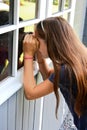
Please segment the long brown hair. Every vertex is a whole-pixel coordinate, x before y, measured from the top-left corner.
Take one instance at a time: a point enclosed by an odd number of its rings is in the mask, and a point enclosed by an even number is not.
[[[54,92],[57,100],[56,101],[56,112],[57,114],[57,110],[59,102],[58,84],[59,81],[58,80],[59,73],[58,68],[60,68],[62,63],[66,65],[68,69],[71,79],[69,80],[72,80],[72,71],[74,74],[76,79],[77,85],[77,89],[78,91],[75,102],[74,109],[78,116],[79,116],[83,113],[82,109],[86,107],[87,108],[87,71],[87,49],[84,45],[84,44],[80,42],[80,41],[76,35],[74,31],[67,21],[61,17],[53,17],[45,19],[41,22],[38,23],[36,27],[36,32],[37,32],[39,37],[45,40],[47,44],[47,48],[48,54],[51,59],[53,62],[55,74],[54,85]]]

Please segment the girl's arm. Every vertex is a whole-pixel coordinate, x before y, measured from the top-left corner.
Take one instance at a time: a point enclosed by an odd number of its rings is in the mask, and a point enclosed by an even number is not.
[[[39,69],[42,75],[44,80],[48,78],[50,75],[50,74],[54,72],[54,69],[49,67],[49,65],[47,63],[46,59],[42,57],[41,53],[38,51],[37,54],[37,59],[39,67]]]
[[[38,48],[37,45],[38,47],[38,43],[35,38],[34,39],[32,35],[30,36],[31,35],[26,35],[23,42],[24,59],[24,77],[23,81],[24,87],[25,97],[28,99],[35,99],[46,95],[52,92],[53,92],[53,83],[48,80],[48,79],[37,85],[36,84],[34,77],[33,68],[33,57],[35,53]]]
[[[43,82],[37,85],[36,84],[34,77],[33,68],[33,60],[31,59],[27,60],[29,59],[25,59],[24,62],[24,90],[26,98],[32,100],[30,99],[35,99],[46,95],[52,92],[53,92],[53,83],[48,80],[48,79],[43,81]]]

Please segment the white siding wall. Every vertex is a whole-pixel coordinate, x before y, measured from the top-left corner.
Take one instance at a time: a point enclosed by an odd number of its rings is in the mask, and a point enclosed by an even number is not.
[[[0,106],[0,130],[46,130],[50,129],[51,130],[55,129],[58,130],[62,122],[65,115],[64,114],[66,113],[63,113],[68,110],[66,108],[64,112],[64,109],[62,109],[66,107],[67,108],[64,101],[62,96],[60,92],[61,100],[61,101],[58,114],[58,120],[56,120],[55,113],[55,98],[53,93],[43,98],[43,97],[39,99],[30,101],[26,100],[24,96],[23,88],[22,88],[16,93]],[[39,73],[36,77],[38,83],[42,81],[41,75]]]

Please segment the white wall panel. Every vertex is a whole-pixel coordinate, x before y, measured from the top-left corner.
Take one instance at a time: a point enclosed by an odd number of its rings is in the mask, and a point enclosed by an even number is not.
[[[16,96],[17,94],[16,99],[16,130],[22,130],[23,118],[23,95],[24,97],[23,89],[21,89],[17,92]]]
[[[67,110],[68,110],[63,97],[59,91],[60,99],[60,101],[58,111],[58,121],[56,118],[55,113],[55,109],[56,105],[54,93],[51,94],[45,97],[44,102],[44,107],[43,114],[44,112],[43,117],[43,121],[42,130],[58,130],[60,127],[66,114],[67,114]]]
[[[8,127],[7,122],[7,103],[4,104],[3,103],[1,107],[0,105],[0,130],[7,130],[7,125]]]
[[[16,125],[15,127],[16,115],[16,94],[12,96],[7,102],[8,106],[7,104],[7,110],[8,114],[7,118],[8,126],[8,130],[15,130]]]

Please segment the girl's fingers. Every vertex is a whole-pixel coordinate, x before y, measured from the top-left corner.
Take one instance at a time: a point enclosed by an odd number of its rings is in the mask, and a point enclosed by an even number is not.
[[[27,43],[31,41],[31,36],[30,35],[32,34],[26,34],[24,38],[23,43]]]
[[[31,50],[33,51],[36,52],[39,48],[40,45],[39,45],[39,41],[36,38],[35,36],[33,36],[32,34],[26,34],[23,43],[24,48],[26,48],[26,50],[32,51]],[[24,50],[25,50],[25,49]]]

